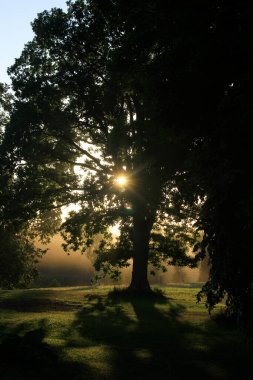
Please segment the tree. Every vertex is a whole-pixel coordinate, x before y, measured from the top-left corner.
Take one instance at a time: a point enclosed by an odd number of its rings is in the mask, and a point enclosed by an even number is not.
[[[219,70],[222,74],[218,81],[223,89],[219,98],[218,107],[214,109],[212,127],[195,146],[195,151],[192,157],[191,182],[198,183],[199,188],[203,189],[206,198],[199,217],[198,225],[204,232],[204,238],[201,244],[202,256],[208,253],[210,265],[210,274],[209,279],[199,296],[204,296],[210,310],[226,296],[227,311],[245,322],[252,318],[253,293],[252,258],[252,217],[253,213],[252,184],[251,178],[252,174],[252,123],[253,119],[251,90],[253,81],[252,60],[252,43],[253,31],[251,19],[251,5],[249,1],[238,2],[232,1],[221,4],[213,27],[214,39],[219,47],[215,49]]]
[[[31,215],[26,207],[20,207],[25,205],[27,201],[32,202],[31,193],[27,193],[23,187],[26,182],[27,175],[22,165],[20,166],[19,170],[15,170],[15,166],[12,165],[6,147],[7,142],[5,136],[5,132],[9,122],[14,102],[14,98],[7,85],[0,84],[0,158],[0,243],[0,287],[7,288],[20,287],[24,287],[28,286],[37,274],[37,265],[40,259],[47,250],[38,248],[36,243],[39,241],[43,243],[48,242],[49,237],[55,233],[59,225],[61,219],[60,210],[56,209],[46,210],[42,208],[35,210]]]
[[[38,248],[38,242],[44,244],[48,243],[50,237],[57,232],[55,231],[59,228],[60,214],[60,210],[52,210],[38,213],[37,217],[32,219],[25,223],[24,222],[20,223],[12,217],[6,215],[6,209],[1,213],[0,232],[0,239],[1,243],[0,248],[0,287],[11,289],[15,287],[19,287],[23,288],[29,286],[38,274],[37,267],[38,262],[47,251],[47,248]],[[12,224],[8,223],[10,219],[14,222]]]
[[[180,2],[176,5],[172,2],[155,1],[139,2],[108,1],[100,2],[93,0],[86,2],[80,1],[70,2],[66,13],[59,9],[41,13],[33,23],[34,39],[26,45],[20,57],[10,71],[16,96],[15,110],[6,131],[4,144],[11,157],[10,164],[23,189],[15,192],[21,197],[22,212],[28,218],[41,209],[59,207],[73,202],[79,205],[79,211],[71,214],[69,220],[62,225],[67,247],[86,249],[92,242],[93,237],[98,234],[108,237],[108,225],[119,223],[121,233],[116,242],[105,238],[100,243],[97,267],[109,272],[116,266],[116,270],[127,264],[129,258],[133,257],[133,273],[130,289],[141,291],[149,290],[147,275],[148,260],[158,267],[160,258],[175,264],[196,263],[184,254],[192,220],[196,217],[197,191],[180,193],[178,185],[187,176],[185,165],[193,143],[199,136],[204,123],[210,127],[213,107],[217,105],[216,96],[222,86],[214,78],[216,74],[211,69],[209,49],[212,42],[212,28],[213,14],[218,8],[207,1],[204,5],[200,1]],[[185,230],[175,232],[175,220],[184,220]],[[124,186],[117,185],[117,179],[124,176],[127,182]],[[84,171],[84,177],[78,176],[77,166]]]
[[[22,288],[28,286],[37,274],[37,263],[45,251],[36,248],[32,240],[27,237],[27,231],[23,231],[23,233],[15,233],[9,230],[4,232],[1,227],[0,232],[0,239],[1,243],[0,248],[0,288],[11,289],[15,287],[20,287]]]
[[[203,161],[196,164],[198,175],[207,194],[205,203],[200,214],[199,227],[205,231],[204,238],[201,244],[203,257],[208,252],[210,267],[210,277],[199,296],[205,296],[209,311],[226,296],[227,310],[229,314],[235,315],[237,319],[246,321],[252,318],[253,293],[252,258],[252,246],[251,237],[253,232],[252,215],[253,210],[252,195],[252,186],[250,177],[252,173],[252,164],[251,147],[253,142],[252,138],[251,125],[253,119],[250,90],[253,80],[248,77],[246,81],[241,81],[233,86],[220,109],[220,121],[218,128],[222,124],[222,133],[220,128],[215,129],[207,144],[201,147]]]
[[[196,165],[202,184],[206,191],[207,198],[200,215],[199,225],[205,232],[202,247],[203,256],[208,251],[211,268],[209,280],[200,294],[205,296],[210,311],[227,294],[227,309],[230,314],[236,315],[237,318],[245,321],[252,318],[253,293],[252,258],[252,215],[253,211],[251,178],[252,172],[252,161],[251,148],[253,141],[251,127],[253,118],[251,100],[252,74],[248,71],[234,77],[235,82],[228,93],[224,97],[224,101],[220,108],[218,124],[207,144],[201,147],[201,155],[206,159]],[[222,129],[218,127],[222,125]],[[205,164],[205,168],[201,165]]]

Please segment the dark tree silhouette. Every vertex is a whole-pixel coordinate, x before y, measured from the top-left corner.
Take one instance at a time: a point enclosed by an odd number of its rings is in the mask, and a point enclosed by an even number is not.
[[[41,249],[36,247],[35,241],[40,236],[41,240],[45,241],[50,234],[54,233],[60,216],[58,210],[47,211],[43,209],[37,217],[33,217],[26,210],[21,208],[20,205],[24,204],[24,200],[28,200],[21,176],[18,171],[14,171],[6,149],[7,141],[5,137],[5,132],[10,120],[10,115],[13,111],[14,101],[13,95],[9,90],[8,86],[0,83],[0,146],[1,150],[0,171],[0,287],[6,288],[21,287],[27,287],[37,274],[37,265],[39,260],[46,250]]]
[[[252,48],[253,32],[251,3],[247,1],[238,2],[234,1],[218,2],[219,8],[212,28],[213,32],[213,41],[212,66],[216,77],[216,81],[222,91],[217,95],[218,105],[213,111],[211,127],[196,144],[196,151],[193,159],[194,165],[193,172],[197,183],[207,196],[201,211],[198,225],[204,232],[204,237],[201,245],[203,257],[208,252],[210,264],[210,274],[209,279],[201,294],[205,296],[210,310],[226,295],[228,309],[229,313],[234,313],[243,319],[252,319],[253,291],[252,258],[252,246],[253,222],[252,183],[251,179],[253,163],[251,154],[253,141],[252,132],[253,113],[252,108],[253,59]]]
[[[195,264],[185,254],[186,241],[189,237],[189,222],[195,215],[194,194],[188,194],[190,207],[176,190],[176,178],[183,175],[183,165],[190,147],[193,126],[200,122],[199,107],[202,97],[202,75],[197,72],[194,65],[199,54],[194,46],[201,45],[204,36],[210,33],[206,10],[201,5],[198,10],[203,13],[203,22],[198,25],[193,10],[188,7],[182,9],[163,2],[117,2],[77,1],[70,4],[66,13],[59,9],[41,13],[33,23],[34,39],[26,45],[21,56],[10,70],[16,97],[15,108],[4,141],[15,177],[19,178],[22,196],[23,212],[27,217],[35,216],[38,210],[76,202],[80,208],[63,226],[63,231],[68,247],[85,249],[91,244],[93,235],[101,233],[106,237],[108,224],[120,223],[121,234],[116,243],[103,239],[100,245],[96,267],[117,276],[119,267],[127,265],[128,259],[133,256],[133,273],[131,286],[132,290],[148,290],[147,269],[149,257],[153,265],[159,266],[160,258],[178,265]],[[120,175],[127,176],[127,185],[119,187],[114,180]],[[176,227],[167,228],[177,220],[186,220],[179,234]],[[84,171],[85,177],[79,179],[75,170],[76,166]],[[188,27],[191,31],[191,36],[186,32]]]

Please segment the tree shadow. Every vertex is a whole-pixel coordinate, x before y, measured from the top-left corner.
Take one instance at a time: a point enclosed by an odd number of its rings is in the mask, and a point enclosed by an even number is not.
[[[90,300],[93,304],[79,311],[68,333],[68,347],[88,347],[95,345],[105,348],[110,353],[107,358],[109,366],[108,377],[105,373],[103,379],[152,379],[156,378],[177,379],[193,378],[198,379],[235,379],[242,378],[243,370],[233,365],[233,349],[223,356],[226,349],[224,335],[219,337],[219,331],[212,327],[212,322],[206,324],[204,330],[198,326],[183,320],[185,309],[183,305],[174,303],[169,299],[163,300],[135,297],[128,299],[105,298],[93,295]],[[73,337],[74,330],[83,339],[82,343]],[[210,339],[212,344],[207,343]]]
[[[74,314],[73,322],[60,332],[62,340],[66,345],[56,348],[46,343],[45,338],[47,334],[48,322],[47,318],[41,320],[39,324],[28,321],[8,330],[6,326],[0,324],[0,333],[3,337],[0,346],[0,380],[49,380],[53,379],[90,380],[158,379],[162,378],[175,380],[180,379],[248,379],[248,372],[251,362],[252,351],[239,345],[237,332],[232,332],[222,329],[210,320],[200,324],[187,322],[184,314],[188,312],[183,305],[169,298],[158,298],[136,297],[121,298],[90,294],[85,297],[84,307]]]

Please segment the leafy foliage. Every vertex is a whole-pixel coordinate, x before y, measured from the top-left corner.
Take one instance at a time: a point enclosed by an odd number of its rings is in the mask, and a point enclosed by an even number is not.
[[[11,159],[9,164],[16,176],[15,193],[22,198],[18,203],[27,217],[33,216],[36,211],[73,203],[78,204],[79,208],[63,225],[63,235],[66,240],[66,247],[86,249],[92,242],[93,237],[100,233],[104,237],[99,246],[96,266],[107,271],[110,265],[125,266],[130,258],[142,257],[141,269],[146,267],[151,228],[171,212],[177,212],[173,201],[177,196],[168,196],[177,174],[182,172],[192,136],[190,125],[196,124],[196,105],[201,99],[200,87],[189,99],[189,90],[193,83],[200,84],[199,75],[192,65],[196,60],[195,49],[185,51],[185,44],[196,44],[185,32],[181,33],[175,23],[187,21],[195,38],[200,44],[202,38],[194,16],[188,9],[181,15],[170,3],[171,13],[167,13],[167,5],[161,1],[144,3],[138,2],[100,2],[93,0],[88,2],[80,1],[70,2],[66,13],[59,9],[42,12],[33,23],[34,39],[26,45],[20,57],[9,70],[16,96],[15,108],[6,132],[4,143]],[[157,239],[153,246],[152,261],[158,263],[159,256],[168,262],[170,256],[174,254],[174,263],[188,263],[184,246],[167,229],[166,238]],[[121,234],[114,242],[108,241],[107,227],[119,222]],[[125,188],[116,187],[115,178],[119,175],[126,175],[128,182]],[[186,55],[183,67],[177,65],[184,51]],[[202,23],[203,32],[208,33],[208,24]],[[174,202],[183,207],[183,199]],[[190,202],[194,206],[194,195]],[[154,247],[158,248],[154,256]]]
[[[1,287],[10,289],[16,287],[26,287],[37,274],[36,264],[43,253],[43,251],[37,248],[35,248],[31,241],[27,238],[26,234],[18,233],[20,234],[13,234],[13,232],[0,231],[0,238],[1,242],[0,249],[0,285]]]
[[[252,60],[252,46],[251,42],[253,34],[251,19],[250,2],[246,1],[239,3],[231,1],[220,5],[213,28],[213,34],[220,47],[216,54],[219,58],[219,65],[222,76],[217,79],[223,90],[219,99],[218,108],[214,110],[212,128],[203,138],[196,143],[193,159],[193,180],[206,193],[206,200],[202,208],[198,224],[200,229],[205,232],[202,244],[202,256],[208,253],[211,267],[209,280],[198,297],[204,296],[210,311],[225,295],[227,300],[228,312],[236,315],[238,319],[247,320],[252,319],[251,312],[253,303],[252,248],[252,218],[253,212],[252,183],[251,179],[252,171],[252,123],[253,119],[251,90],[253,81]]]
[[[47,243],[52,235],[56,233],[61,219],[60,212],[59,210],[52,210],[37,215],[37,217],[25,223],[20,224],[9,215],[7,219],[6,213],[1,213],[2,219],[0,225],[0,286],[4,288],[24,287],[28,286],[37,275],[37,265],[42,256],[46,253],[47,249],[39,248],[38,242],[43,244]],[[13,219],[13,223],[8,222]]]
[[[221,110],[222,130],[216,131],[202,153],[205,157],[205,171],[208,167],[209,178],[203,174],[204,168],[198,165],[202,175],[202,184],[206,188],[208,196],[201,212],[199,224],[205,233],[202,245],[202,255],[208,250],[211,266],[210,279],[204,287],[202,294],[206,294],[207,304],[211,310],[226,294],[229,312],[246,319],[250,318],[253,299],[252,287],[253,283],[252,270],[252,220],[253,210],[252,185],[249,177],[252,170],[252,158],[250,152],[253,141],[249,124],[253,117],[248,84],[240,84],[240,88],[233,88],[226,97],[226,101]],[[212,151],[212,157],[208,152]]]

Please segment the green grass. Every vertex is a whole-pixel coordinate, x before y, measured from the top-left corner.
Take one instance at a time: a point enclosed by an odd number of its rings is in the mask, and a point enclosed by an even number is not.
[[[222,327],[210,318],[203,304],[196,304],[197,288],[173,287],[163,288],[165,298],[126,297],[108,297],[109,287],[58,288],[5,291],[0,291],[0,361],[0,380],[31,380],[68,379],[72,380],[95,379],[206,379],[249,379],[247,373],[251,367],[252,347],[245,339],[243,332]]]

